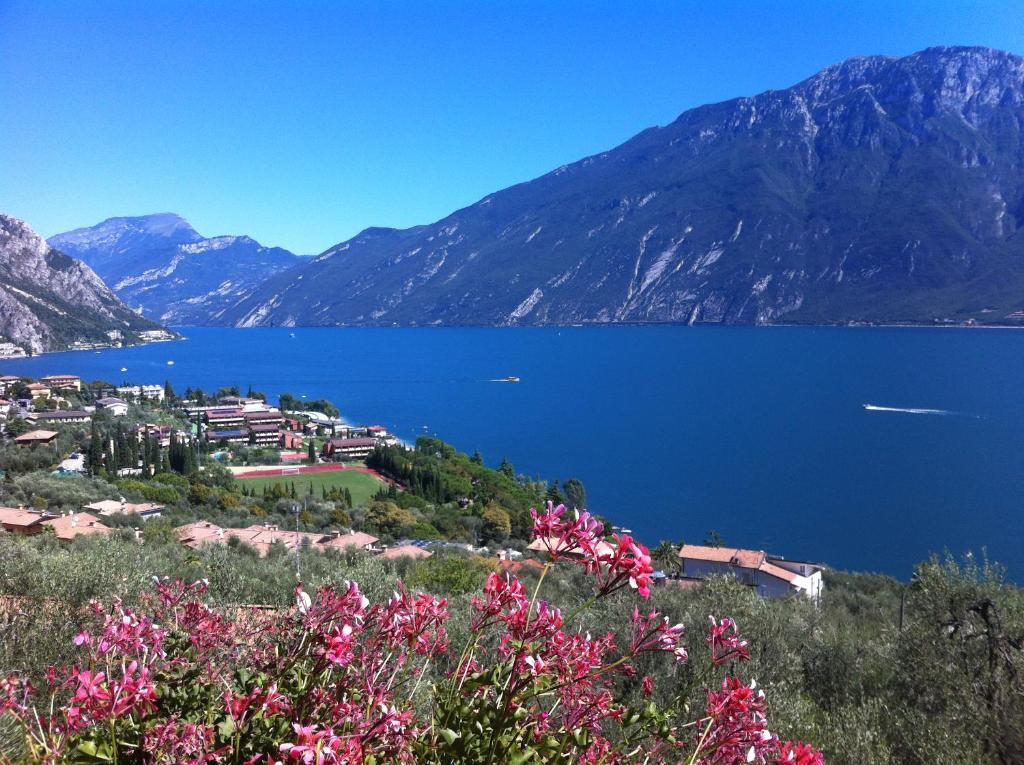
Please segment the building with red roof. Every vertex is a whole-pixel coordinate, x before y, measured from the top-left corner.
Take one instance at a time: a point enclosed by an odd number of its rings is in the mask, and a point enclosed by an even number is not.
[[[752,587],[763,597],[782,597],[791,593],[798,593],[815,600],[819,599],[823,590],[822,572],[825,566],[806,562],[789,560],[760,551],[737,548],[694,545],[683,545],[678,552],[680,563],[680,573],[684,579],[704,579],[716,575],[733,575],[742,583]]]
[[[10,533],[25,536],[37,534],[43,530],[42,522],[48,517],[38,512],[30,511],[23,508],[0,507],[0,528]]]
[[[432,552],[416,545],[406,544],[387,548],[380,553],[380,557],[388,559],[392,559],[409,558],[415,560],[430,558],[433,554]]]
[[[54,518],[47,519],[42,522],[43,526],[52,529],[58,539],[68,541],[82,535],[102,535],[116,533],[115,529],[102,524],[99,518],[89,513],[81,512],[77,513],[71,513]]]

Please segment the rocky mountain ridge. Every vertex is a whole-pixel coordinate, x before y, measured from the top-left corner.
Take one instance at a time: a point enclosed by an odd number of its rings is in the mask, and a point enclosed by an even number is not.
[[[1024,139],[1024,59],[984,48],[933,48],[905,57],[862,57],[831,66],[793,87],[690,109],[669,125],[648,129],[616,148],[563,166],[539,178],[493,194],[433,224],[404,230],[371,229],[267,280],[218,313],[215,322],[239,325],[512,324],[644,322],[727,323],[967,322],[1016,323],[1024,313]]]

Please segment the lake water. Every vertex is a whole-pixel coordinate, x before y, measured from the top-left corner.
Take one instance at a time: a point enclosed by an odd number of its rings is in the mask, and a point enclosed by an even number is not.
[[[586,483],[591,508],[629,527],[650,545],[661,539],[701,542],[709,528],[719,530],[726,542],[851,569],[883,571],[908,578],[914,563],[935,552],[985,549],[1020,581],[1024,564],[1024,332],[993,330],[844,328],[626,327],[563,328],[283,329],[185,329],[188,341],[112,351],[67,353],[0,362],[0,373],[45,374],[63,372],[114,382],[161,383],[168,377],[180,393],[187,386],[250,385],[274,398],[282,392],[334,400],[351,422],[383,424],[410,441],[420,433],[436,434],[468,452],[479,449],[492,467],[506,456],[521,473],[550,479],[577,476]],[[935,412],[918,413],[866,409],[863,405]],[[520,383],[492,382],[507,375],[520,375]]]

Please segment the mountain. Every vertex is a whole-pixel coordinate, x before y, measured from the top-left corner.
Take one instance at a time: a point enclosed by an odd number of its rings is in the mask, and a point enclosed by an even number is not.
[[[648,129],[616,148],[564,166],[534,180],[497,192],[435,223],[405,230],[371,229],[272,279],[223,314],[224,321],[240,325],[422,324],[529,324],[594,322],[832,323],[837,322],[963,322],[1012,323],[1024,305],[1024,140],[1024,61],[1015,55],[982,48],[932,48],[907,57],[857,57],[824,70],[793,87],[691,109],[666,126]]]
[[[203,237],[184,219],[170,212],[146,216],[110,218],[95,226],[73,230],[50,238],[50,243],[94,268],[125,302],[138,307],[148,316],[170,324],[207,324],[216,321],[223,310],[237,301],[264,280],[301,262],[300,257],[280,248],[267,248],[247,236]]]
[[[114,342],[132,343],[140,338],[138,333],[160,331],[159,325],[136,314],[114,295],[91,268],[50,246],[20,219],[0,213],[0,336],[35,353],[65,349],[77,342],[107,344]]]

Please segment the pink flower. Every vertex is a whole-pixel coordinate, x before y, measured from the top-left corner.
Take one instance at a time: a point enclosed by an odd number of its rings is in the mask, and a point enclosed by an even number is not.
[[[653,694],[654,680],[649,676],[644,676],[641,682],[642,692],[644,696],[649,698]]]
[[[767,730],[764,695],[753,683],[746,685],[734,677],[726,677],[719,692],[709,691],[706,712],[711,722],[701,750],[701,763],[727,763],[764,762],[777,746],[777,738]]]
[[[403,645],[420,654],[431,654],[442,652],[447,648],[446,631],[444,625],[448,618],[447,601],[424,593],[419,593],[413,597],[400,581],[397,590],[385,608],[375,611],[379,616],[381,636],[393,647],[397,648]]]
[[[471,629],[479,630],[493,623],[508,612],[524,608],[528,603],[522,583],[516,578],[507,574],[503,576],[492,572],[488,577],[483,588],[484,599],[473,596],[471,603],[476,612],[471,623]]]
[[[557,560],[570,555],[582,555],[585,559],[594,557],[596,546],[601,540],[604,526],[587,512],[574,511],[571,517],[565,519],[566,509],[562,503],[556,507],[549,501],[545,512],[541,515],[532,507],[530,511],[533,522],[532,538],[542,541],[552,560]]]
[[[599,594],[606,595],[628,584],[644,598],[649,597],[650,592],[651,576],[654,571],[647,548],[627,535],[619,536],[613,534],[614,545],[603,547],[595,556],[599,587]]]
[[[735,660],[749,660],[748,642],[740,637],[738,633],[736,622],[729,618],[723,618],[720,623],[711,615],[710,619],[711,625],[706,641],[711,648],[712,655],[711,659],[714,666],[719,666],[727,662]]]
[[[773,762],[788,765],[824,765],[824,759],[822,754],[814,749],[810,746],[801,742],[786,741],[781,747],[778,756]]]
[[[652,611],[645,617],[641,615],[638,609],[634,609],[632,617],[632,625],[630,647],[630,651],[634,656],[644,652],[665,652],[673,655],[677,664],[681,664],[687,661],[688,656],[685,646],[682,645],[681,640],[684,629],[682,623],[670,626],[668,618]]]

